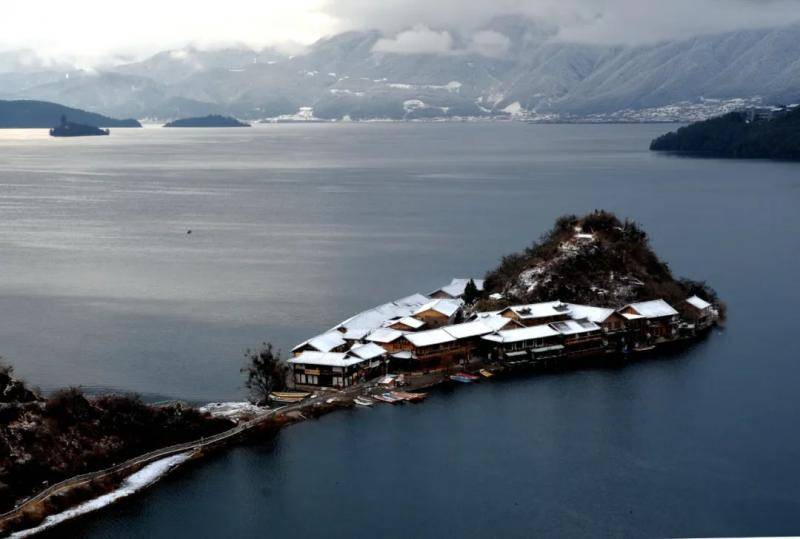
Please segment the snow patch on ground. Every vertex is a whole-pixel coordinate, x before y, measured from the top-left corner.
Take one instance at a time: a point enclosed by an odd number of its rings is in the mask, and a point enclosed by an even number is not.
[[[198,409],[201,413],[209,413],[211,416],[237,420],[244,416],[253,416],[264,411],[264,409],[248,402],[220,402],[216,403],[210,403]]]
[[[81,504],[64,512],[49,516],[39,526],[12,534],[11,538],[20,538],[29,537],[70,519],[103,508],[152,484],[174,467],[184,462],[190,457],[190,453],[182,453],[159,460],[147,465],[137,472],[128,477],[117,490]]]
[[[404,101],[403,106],[404,109],[407,113],[416,110],[425,108],[426,106],[424,102],[418,99],[412,99]]]

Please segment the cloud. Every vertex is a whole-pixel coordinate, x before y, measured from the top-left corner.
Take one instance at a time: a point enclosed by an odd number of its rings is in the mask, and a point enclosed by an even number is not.
[[[447,54],[452,52],[453,39],[449,32],[432,30],[425,25],[416,25],[413,29],[398,32],[393,38],[383,38],[377,41],[372,50],[378,52],[405,54]]]
[[[430,28],[441,28],[469,33],[479,31],[494,17],[505,15],[520,15],[540,20],[559,27],[559,39],[587,43],[618,44],[639,44],[671,39],[681,39],[698,35],[742,29],[776,26],[800,21],[800,0],[496,0],[488,1],[458,0],[328,0],[320,9],[330,16],[336,29],[355,29],[374,28],[392,34],[420,25]],[[486,36],[476,37],[472,41],[484,40]]]
[[[497,58],[502,57],[507,54],[511,44],[510,39],[505,35],[496,31],[486,30],[475,32],[472,37],[471,46],[471,50],[484,56]]]
[[[177,49],[190,44],[205,48],[242,43],[254,47],[291,43],[308,44],[321,37],[350,29],[379,29],[387,36],[378,48],[398,52],[436,52],[448,54],[475,52],[489,56],[502,55],[511,34],[486,24],[495,17],[505,15],[532,18],[558,27],[557,39],[586,43],[637,44],[740,29],[774,26],[800,21],[800,0],[291,0],[145,0],[113,2],[106,0],[12,0],[4,3],[0,25],[0,50],[31,48],[48,58],[81,58],[86,65],[114,58],[131,59],[166,49]]]

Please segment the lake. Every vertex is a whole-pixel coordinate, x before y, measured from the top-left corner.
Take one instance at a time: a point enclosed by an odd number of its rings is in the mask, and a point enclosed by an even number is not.
[[[113,130],[110,138],[51,140],[44,131],[0,131],[0,234],[3,276],[0,286],[0,351],[29,382],[45,389],[78,384],[90,390],[137,391],[149,399],[176,398],[199,401],[241,398],[243,350],[268,340],[285,349],[361,309],[417,291],[427,292],[458,276],[480,276],[504,254],[523,248],[547,230],[559,215],[605,208],[643,224],[655,249],[677,274],[709,281],[729,305],[728,327],[680,354],[619,367],[522,377],[434,392],[423,405],[344,411],[281,431],[274,439],[235,448],[177,473],[143,495],[57,530],[72,537],[258,537],[290,534],[311,537],[508,536],[614,537],[797,534],[800,527],[799,345],[794,336],[800,292],[796,277],[800,247],[800,168],[794,163],[679,158],[647,152],[648,140],[672,127],[655,125],[379,124],[270,125],[238,130]]]

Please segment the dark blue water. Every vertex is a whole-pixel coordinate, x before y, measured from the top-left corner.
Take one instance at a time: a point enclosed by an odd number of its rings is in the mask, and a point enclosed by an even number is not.
[[[643,223],[655,248],[678,274],[708,280],[729,304],[728,328],[687,351],[660,360],[546,376],[529,376],[436,392],[422,405],[342,412],[284,430],[273,439],[234,449],[172,476],[150,492],[58,531],[74,537],[455,536],[668,536],[797,534],[800,529],[800,453],[797,338],[800,167],[790,163],[682,159],[648,153],[647,142],[664,128],[657,126],[444,125],[271,126],[242,132],[117,130],[108,140],[58,145],[45,139],[0,137],[0,232],[3,243],[0,340],[4,352],[32,382],[49,387],[75,382],[194,399],[240,396],[238,368],[242,349],[269,338],[284,347],[362,308],[409,292],[434,288],[454,275],[480,274],[504,253],[523,247],[545,231],[557,215],[606,208]]]

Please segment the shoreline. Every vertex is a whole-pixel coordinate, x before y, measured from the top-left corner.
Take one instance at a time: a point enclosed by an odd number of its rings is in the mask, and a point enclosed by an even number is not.
[[[16,537],[28,537],[105,508],[121,500],[142,492],[185,464],[198,461],[210,454],[268,431],[275,432],[291,424],[318,418],[341,409],[355,407],[354,398],[384,391],[374,380],[340,390],[320,389],[312,396],[298,403],[271,408],[261,408],[261,412],[248,420],[241,420],[235,427],[211,437],[160,449],[135,457],[108,469],[91,472],[70,478],[47,488],[0,516],[0,534]],[[571,372],[594,368],[605,368],[661,359],[668,359],[676,352],[682,351],[707,338],[712,328],[693,336],[659,344],[655,349],[631,354],[595,354],[572,358],[567,363],[512,366],[478,360],[462,366],[461,371],[474,374],[485,368],[502,378]],[[441,370],[406,374],[402,391],[417,392],[449,384],[455,387],[463,384],[452,381],[449,370]],[[254,406],[243,403],[227,402],[204,405],[235,408],[240,406],[252,414]],[[61,506],[65,498],[82,489],[83,497]],[[116,480],[103,482],[113,476]],[[143,476],[149,480],[139,481]]]

